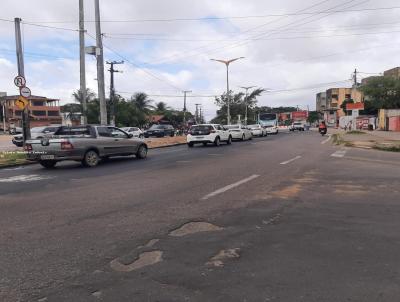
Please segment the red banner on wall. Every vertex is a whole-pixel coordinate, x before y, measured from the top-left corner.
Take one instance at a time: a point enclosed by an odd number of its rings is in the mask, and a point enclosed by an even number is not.
[[[294,120],[307,119],[308,117],[308,111],[293,111],[295,112],[291,112],[291,118]]]
[[[364,110],[364,103],[362,102],[358,102],[356,103],[347,103],[346,106],[346,110]]]

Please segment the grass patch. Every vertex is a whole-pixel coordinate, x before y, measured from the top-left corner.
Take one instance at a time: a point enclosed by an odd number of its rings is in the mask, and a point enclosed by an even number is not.
[[[346,134],[351,134],[360,135],[367,134],[365,132],[357,130],[354,130],[346,132]]]
[[[27,162],[25,153],[20,151],[7,151],[5,152],[0,152],[0,167],[5,166],[13,165],[17,165],[22,163],[26,163]]]
[[[383,151],[396,152],[400,152],[400,145],[381,145],[377,144],[373,146],[374,149]]]
[[[344,143],[342,136],[339,134],[333,134],[332,137],[333,144],[339,145]]]

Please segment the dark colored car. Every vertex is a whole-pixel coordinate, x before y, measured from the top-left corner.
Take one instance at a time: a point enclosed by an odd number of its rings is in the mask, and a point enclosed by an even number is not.
[[[175,130],[173,126],[171,125],[153,125],[143,133],[145,138],[152,137],[160,137],[169,136],[173,137],[175,134]]]

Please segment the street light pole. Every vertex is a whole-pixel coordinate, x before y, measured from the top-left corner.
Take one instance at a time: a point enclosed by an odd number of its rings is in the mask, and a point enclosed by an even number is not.
[[[241,86],[239,87],[246,90],[245,99],[245,124],[247,127],[248,113],[248,90],[257,86],[251,86],[245,87]]]
[[[184,92],[183,90],[184,96],[184,100],[183,115],[183,125],[185,129],[186,127],[186,113],[187,109],[186,102],[186,97],[187,93],[191,93],[193,91],[186,90]]]
[[[240,59],[242,59],[245,57],[240,57],[232,59],[228,60],[212,59],[209,60],[216,61],[222,63],[226,65],[226,72],[227,90],[226,92],[227,96],[227,123],[229,126],[230,122],[230,100],[229,81],[229,64],[233,62]]]

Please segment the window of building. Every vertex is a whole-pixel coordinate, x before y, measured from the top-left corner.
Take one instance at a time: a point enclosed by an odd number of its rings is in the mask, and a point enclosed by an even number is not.
[[[32,101],[32,106],[46,106],[46,105],[44,101]]]
[[[346,94],[345,97],[345,99],[351,99],[351,94]]]
[[[41,111],[35,110],[31,112],[33,113],[32,114],[35,116],[46,116],[46,111]]]
[[[59,114],[60,116],[59,111],[48,111],[48,116],[59,116]]]
[[[338,98],[338,95],[334,94],[332,96],[332,100],[336,100],[337,102]]]

